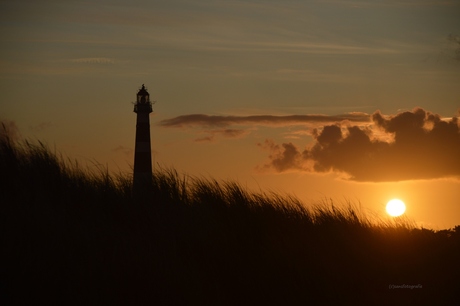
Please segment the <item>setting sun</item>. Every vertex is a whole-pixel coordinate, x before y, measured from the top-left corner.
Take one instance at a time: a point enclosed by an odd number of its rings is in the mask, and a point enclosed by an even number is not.
[[[393,199],[389,201],[386,206],[386,210],[389,215],[393,217],[396,217],[401,215],[405,212],[406,208],[404,202],[398,199]]]

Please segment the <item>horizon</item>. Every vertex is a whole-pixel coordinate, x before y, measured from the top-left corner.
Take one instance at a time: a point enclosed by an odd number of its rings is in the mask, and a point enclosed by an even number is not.
[[[157,101],[150,119],[153,167],[172,167],[187,175],[236,181],[249,189],[293,194],[308,205],[327,199],[359,203],[364,211],[384,215],[385,204],[394,197],[403,200],[407,207],[406,216],[421,226],[436,229],[448,229],[460,224],[458,199],[460,187],[460,135],[458,85],[460,81],[460,43],[459,1],[389,1],[383,4],[375,1],[267,1],[199,1],[192,3],[184,1],[119,1],[115,3],[99,0],[89,4],[76,1],[66,2],[3,1],[1,5],[2,68],[0,72],[0,120],[7,124],[16,139],[39,139],[64,155],[92,168],[97,162],[114,172],[130,173],[134,161],[135,127],[136,117],[131,104],[141,84],[145,84],[152,100]]]

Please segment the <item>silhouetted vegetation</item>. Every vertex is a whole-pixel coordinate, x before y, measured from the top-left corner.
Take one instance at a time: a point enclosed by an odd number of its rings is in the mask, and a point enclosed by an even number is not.
[[[387,222],[371,220],[351,205],[344,208],[328,203],[308,208],[294,197],[247,192],[236,183],[181,176],[175,170],[162,170],[154,173],[152,187],[141,195],[131,195],[131,177],[122,175],[114,176],[103,171],[89,171],[52,153],[44,144],[16,143],[2,137],[0,141],[0,208],[2,235],[1,297],[4,305],[293,305],[345,305],[449,304],[459,300],[460,264],[460,228],[440,231],[418,228],[406,220]],[[422,285],[421,289],[389,289],[390,285]]]

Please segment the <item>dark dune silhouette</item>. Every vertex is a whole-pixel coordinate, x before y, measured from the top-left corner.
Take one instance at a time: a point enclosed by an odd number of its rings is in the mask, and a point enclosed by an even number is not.
[[[3,136],[0,141],[0,211],[2,231],[2,248],[1,293],[3,305],[310,305],[335,305],[339,304],[362,305],[440,305],[459,300],[458,285],[460,266],[460,228],[439,231],[417,228],[405,219],[395,223],[373,222],[352,207],[342,208],[327,204],[308,209],[295,198],[273,194],[255,194],[247,192],[236,183],[183,177],[173,170],[162,170],[154,173],[151,187],[144,192],[144,197],[133,198],[130,176],[111,176],[102,170],[98,173],[79,168],[55,156],[42,144],[16,143]],[[411,287],[390,289],[390,285]]]

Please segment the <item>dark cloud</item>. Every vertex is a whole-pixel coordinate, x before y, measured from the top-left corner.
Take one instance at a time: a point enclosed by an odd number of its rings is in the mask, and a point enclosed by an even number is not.
[[[333,116],[321,115],[293,115],[283,116],[265,115],[243,116],[213,116],[201,114],[197,114],[185,115],[163,120],[159,124],[164,127],[177,127],[181,128],[188,127],[199,127],[203,128],[210,127],[225,127],[233,125],[249,125],[272,126],[304,125],[310,123],[320,122],[322,123],[347,121],[354,122],[368,122],[370,118],[369,114],[356,112]]]
[[[13,141],[18,141],[21,137],[21,135],[19,129],[16,124],[15,121],[4,119],[0,119],[0,139],[3,139],[8,138]]]
[[[411,111],[403,112],[393,116],[384,116],[378,110],[371,117],[375,125],[376,129],[352,126],[327,125],[320,131],[315,129],[312,134],[316,140],[312,147],[300,150],[291,143],[285,143],[280,146],[268,141],[263,147],[270,151],[269,162],[263,168],[272,168],[279,172],[286,171],[290,169],[307,169],[311,171],[323,173],[332,171],[343,173],[351,180],[362,181],[396,181],[416,179],[429,179],[445,177],[460,177],[460,125],[457,117],[444,121],[439,115],[418,108]],[[391,141],[383,140],[375,135],[379,132],[393,136]]]
[[[270,163],[258,168],[258,170],[262,170],[270,168],[274,168],[278,172],[283,172],[291,170],[308,170],[304,167],[305,162],[302,154],[294,144],[290,143],[284,143],[281,145],[275,144],[273,140],[266,140],[263,144],[259,143],[258,146],[271,152],[270,156],[269,154]]]
[[[246,132],[248,131],[237,129],[226,129],[222,130],[214,131],[220,133],[223,137],[228,138],[238,138],[248,133]]]

